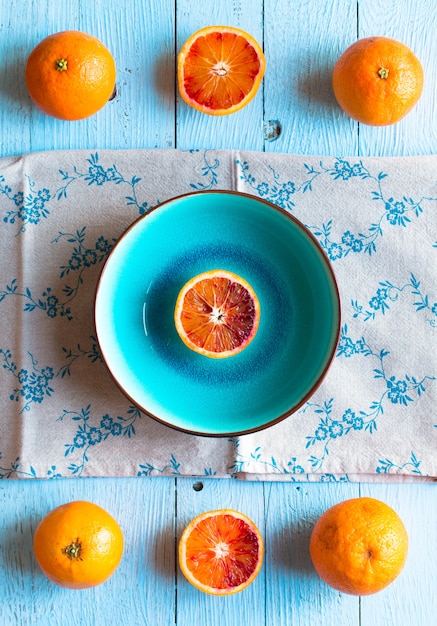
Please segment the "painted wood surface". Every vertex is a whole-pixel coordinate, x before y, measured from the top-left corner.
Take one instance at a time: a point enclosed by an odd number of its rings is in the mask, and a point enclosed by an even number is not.
[[[13,0],[0,3],[0,156],[20,155],[24,152],[72,148],[236,148],[294,153],[344,156],[377,155],[394,156],[437,153],[437,4],[428,0],[288,0],[126,0]],[[321,623],[339,626],[431,626],[436,621],[435,564],[437,557],[437,499],[434,485],[308,484],[257,483],[204,479],[200,491],[193,489],[199,479],[129,478],[0,481],[0,626],[30,625],[53,626],[99,625],[196,626],[310,626]],[[334,592],[317,578],[308,555],[308,542],[314,520],[333,503],[359,494],[379,497],[400,512],[410,536],[410,555],[405,570],[394,584],[381,594],[361,599]],[[100,113],[83,122],[67,123],[48,118],[31,105],[22,76],[28,52],[47,34],[74,27],[97,35],[111,50],[118,64],[117,95]],[[425,66],[425,91],[416,109],[395,127],[367,128],[350,120],[337,108],[330,85],[330,73],[337,57],[355,39],[374,34],[392,36],[413,48]],[[252,33],[263,45],[269,66],[258,96],[243,110],[229,117],[215,118],[196,113],[178,98],[175,78],[176,54],[185,39],[199,27],[215,23],[236,25]],[[40,519],[54,506],[77,498],[93,500],[118,518],[127,542],[123,562],[112,578],[99,588],[77,592],[61,589],[47,581],[38,568],[32,553],[32,533]],[[239,508],[254,519],[265,537],[266,555],[262,571],[252,586],[241,594],[221,599],[200,594],[185,581],[177,566],[176,543],[184,526],[198,512],[223,507]],[[279,120],[283,131],[276,141],[266,141],[263,135],[263,121]]]

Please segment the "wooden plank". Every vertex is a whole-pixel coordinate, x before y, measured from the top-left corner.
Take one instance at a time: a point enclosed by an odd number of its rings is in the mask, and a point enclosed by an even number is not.
[[[177,626],[219,626],[237,624],[248,626],[260,626],[278,622],[265,621],[264,611],[265,595],[265,579],[266,571],[264,567],[253,583],[246,589],[239,593],[223,597],[213,597],[198,590],[186,581],[178,566],[177,571]],[[206,479],[201,483],[204,489],[195,492],[194,487],[200,480],[178,479],[177,488],[177,537],[178,541],[186,525],[197,515],[206,511],[224,508],[236,509],[249,516],[258,527],[261,533],[265,535],[264,518],[263,485],[259,483],[238,483],[232,480],[220,480]]]
[[[173,479],[106,479],[27,481],[3,481],[0,490],[0,535],[1,539],[0,568],[3,573],[0,584],[0,624],[10,624],[48,626],[76,626],[80,624],[140,624],[148,626],[169,626],[175,618],[174,569],[174,504],[175,484]],[[77,591],[62,588],[49,581],[41,572],[33,556],[32,535],[39,521],[53,508],[66,502],[79,499],[90,500],[103,507],[117,519],[124,534],[125,548],[121,564],[109,580],[96,588]]]
[[[279,120],[283,129],[278,140],[265,143],[265,151],[289,153],[345,156],[357,153],[357,124],[342,114],[334,98],[331,82],[332,69],[341,51],[355,39],[357,30],[356,3],[348,0],[326,0],[323,5],[317,0],[303,0],[299,2],[288,2],[282,0],[265,3],[264,45],[267,62],[267,70],[264,80],[265,120]]]
[[[406,566],[397,579],[388,587],[379,593],[361,599],[361,626],[382,626],[397,624],[404,626],[430,625],[435,623],[437,612],[437,598],[435,592],[435,560],[437,552],[437,538],[436,527],[437,511],[436,484],[382,485],[361,485],[361,495],[378,498],[394,508],[403,520],[409,535],[409,551]]]
[[[0,78],[0,127],[4,129],[1,146],[1,157],[46,149],[83,148],[133,148],[174,147],[175,128],[174,35],[175,6],[172,0],[148,3],[143,7],[136,3],[121,3],[117,0],[98,0],[85,4],[76,0],[66,0],[60,5],[49,0],[36,3],[30,2],[22,4],[20,11],[10,3],[2,3],[0,7],[0,54],[6,67]],[[117,96],[100,111],[86,120],[67,122],[51,118],[41,112],[31,103],[24,81],[24,69],[29,52],[47,35],[67,29],[83,30],[101,39],[114,56],[117,67]],[[23,13],[28,16],[23,21]]]
[[[172,147],[177,146],[263,150],[262,119],[279,119],[284,124],[280,140],[264,144],[267,151],[321,154],[409,154],[435,152],[437,139],[435,75],[437,59],[435,55],[436,5],[428,0],[405,1],[389,0],[381,6],[378,0],[303,0],[299,3],[286,0],[233,0],[213,3],[202,0],[163,0],[136,2],[113,0],[65,0],[61,2],[24,0],[20,3],[0,3],[0,120],[2,156],[42,149]],[[193,491],[193,479],[177,479],[178,517],[175,521],[175,481],[158,477],[138,479],[99,479],[48,481],[0,481],[0,624],[52,626],[124,624],[212,626],[230,624],[289,626],[323,623],[356,626],[434,624],[437,604],[433,577],[437,546],[435,485],[318,485],[268,484],[206,479],[202,492]],[[384,499],[399,511],[410,533],[410,554],[405,571],[387,591],[361,600],[335,593],[317,578],[308,557],[308,542],[313,522],[329,505],[359,493]],[[68,124],[44,116],[30,104],[22,75],[28,53],[47,33],[75,27],[98,35],[114,53],[118,69],[118,97],[90,120]],[[337,108],[330,87],[330,72],[340,53],[358,37],[375,34],[390,35],[410,45],[422,60],[426,74],[425,92],[417,108],[401,124],[383,130],[360,126],[351,121]],[[221,22],[240,26],[264,43],[269,68],[258,96],[243,111],[224,118],[205,117],[175,99],[175,54],[188,35],[204,25]],[[42,515],[58,504],[79,497],[100,503],[118,519],[125,533],[126,549],[122,563],[112,578],[101,587],[76,593],[53,586],[40,572],[32,552],[32,533]],[[249,514],[258,524],[266,540],[266,558],[260,576],[248,590],[228,598],[211,598],[192,588],[182,576],[176,564],[175,543],[186,523],[201,511],[230,505]]]
[[[220,116],[211,116],[197,111],[187,105],[178,96],[177,105],[177,147],[182,149],[203,148],[262,150],[263,144],[262,126],[263,112],[262,91],[259,91],[256,97],[242,110],[230,115]],[[236,26],[250,33],[261,45],[263,37],[263,0],[234,0],[227,2],[212,2],[185,0],[178,0],[176,21],[177,29],[177,48],[178,52],[188,37],[200,28],[211,25],[221,25]]]
[[[306,626],[310,624],[333,624],[337,626],[358,624],[359,612],[359,603],[358,598],[338,593],[326,585],[315,572],[309,553],[309,542],[313,526],[320,515],[333,504],[352,497],[358,497],[359,485],[350,483],[310,484],[298,484],[266,483],[265,489],[266,543],[266,623],[293,626]]]
[[[0,127],[1,131],[0,156],[6,156],[20,154],[24,151],[29,150],[31,138],[30,113],[27,90],[24,80],[24,69],[26,60],[31,48],[28,41],[28,30],[25,22],[22,18],[22,10],[14,9],[10,3],[0,3],[0,57],[2,61],[2,68],[0,74]],[[24,7],[25,11],[29,7]]]
[[[437,26],[437,3],[426,0],[418,0],[414,2],[399,2],[399,0],[388,0],[382,3],[377,0],[359,0],[359,38],[371,36],[387,36],[402,42],[413,50],[423,65],[425,76],[424,90],[421,99],[413,110],[402,120],[394,125],[378,128],[360,124],[359,137],[359,153],[363,155],[378,155],[405,156],[435,153],[437,142],[437,102],[435,78],[437,74],[437,57],[435,49]]]
[[[96,30],[98,35],[111,46],[117,66],[117,96],[94,120],[93,137],[88,140],[88,145],[106,148],[173,148],[175,144],[175,79],[174,56],[175,0],[162,0],[158,2],[121,2],[117,0],[99,0],[92,3],[87,3],[81,22],[85,31]]]

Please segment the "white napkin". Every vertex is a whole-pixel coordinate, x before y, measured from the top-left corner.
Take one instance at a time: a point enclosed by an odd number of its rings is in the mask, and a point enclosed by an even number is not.
[[[0,390],[2,409],[0,416],[0,478],[96,476],[193,475],[266,480],[326,481],[331,480],[435,480],[437,469],[437,156],[398,158],[336,158],[225,151],[134,150],[89,152],[83,151],[42,152],[0,160],[1,259],[0,264]],[[98,275],[113,243],[136,218],[160,202],[180,194],[203,189],[233,189],[261,196],[289,210],[313,232],[332,262],[342,298],[342,332],[337,354],[322,386],[299,411],[274,427],[243,437],[222,439],[190,436],[162,425],[137,410],[119,391],[102,363],[94,335],[93,300]]]

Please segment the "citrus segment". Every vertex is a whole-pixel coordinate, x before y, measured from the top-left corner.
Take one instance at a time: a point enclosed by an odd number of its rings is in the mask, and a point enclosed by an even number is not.
[[[258,329],[260,316],[260,307],[258,299],[252,287],[242,278],[231,272],[223,270],[212,270],[195,276],[184,285],[177,298],[174,315],[176,329],[183,342],[195,352],[213,358],[224,358],[240,353],[253,339]]]
[[[241,591],[250,585],[258,574],[262,565],[264,550],[263,540],[257,526],[245,515],[230,508],[203,513],[192,520],[183,532],[179,544],[179,561],[182,572],[189,582],[201,591],[214,595],[228,595]]]
[[[249,34],[239,28],[222,26],[204,27],[192,35],[182,47],[178,57],[178,81],[180,94],[185,102],[199,111],[213,115],[223,115],[235,112],[247,105],[256,94],[264,74],[266,64],[263,52],[256,40]]]
[[[332,78],[333,90],[339,106],[352,118],[367,125],[382,126],[396,123],[409,113],[418,101],[422,93],[424,77],[421,63],[412,51],[402,43],[385,37],[368,37],[355,42],[340,56],[334,67]]]
[[[47,514],[39,523],[34,534],[33,545],[36,559],[43,573],[53,582],[63,587],[78,589],[97,586],[107,580],[114,572],[121,561],[124,543],[122,531],[114,518],[106,511],[94,503],[83,501],[76,501],[59,506]]]
[[[405,565],[408,549],[408,536],[402,521],[396,512],[384,502],[368,497],[349,499],[335,505],[323,513],[313,528],[310,540],[310,555],[317,573],[327,584],[339,591],[354,595],[369,595],[380,591],[393,582]]]
[[[116,76],[115,62],[111,54],[101,41],[91,35],[78,31],[63,31],[46,37],[35,47],[28,57],[25,73],[25,79],[29,94],[34,103],[45,113],[56,118],[73,121],[86,118],[94,114],[106,104],[114,92]]]

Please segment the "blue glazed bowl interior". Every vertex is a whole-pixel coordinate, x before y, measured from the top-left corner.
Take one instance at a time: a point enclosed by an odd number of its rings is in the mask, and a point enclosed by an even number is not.
[[[190,433],[213,436],[235,435],[256,431],[278,422],[297,410],[311,395],[321,382],[334,355],[340,327],[340,307],[336,281],[326,257],[310,233],[288,213],[263,200],[242,193],[213,191],[195,193],[173,199],[159,206],[139,219],[121,236],[105,263],[97,289],[95,307],[96,332],[103,358],[117,384],[129,399],[147,414],[170,426]],[[244,277],[254,289],[260,301],[261,317],[257,335],[247,348],[237,355],[226,359],[210,359],[194,352],[185,346],[176,332],[173,316],[176,299],[181,287],[194,275],[213,269],[226,269]]]

